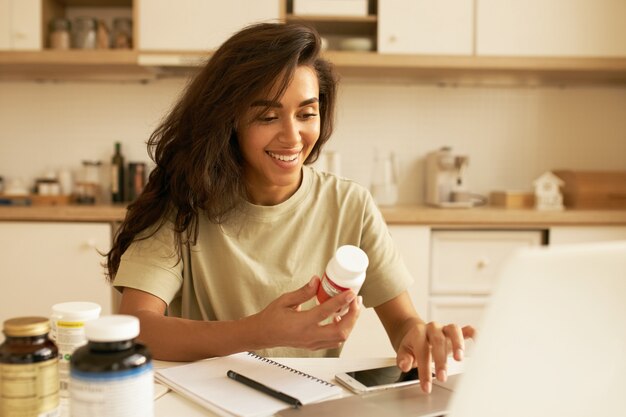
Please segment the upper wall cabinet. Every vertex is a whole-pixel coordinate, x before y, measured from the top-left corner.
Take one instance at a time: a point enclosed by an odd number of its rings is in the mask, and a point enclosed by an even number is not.
[[[138,8],[139,34],[138,49],[144,51],[206,51],[215,49],[232,34],[244,26],[254,22],[275,20],[280,17],[278,0],[224,0],[135,0]]]
[[[474,11],[473,0],[378,0],[378,51],[382,53],[393,53],[439,55],[471,55],[473,51],[473,15]]]
[[[42,0],[0,0],[0,50],[41,50],[43,39],[41,22],[42,8]]]
[[[626,0],[528,0],[524,1],[512,0],[477,0],[477,27],[476,38],[478,55],[561,57],[626,57]]]

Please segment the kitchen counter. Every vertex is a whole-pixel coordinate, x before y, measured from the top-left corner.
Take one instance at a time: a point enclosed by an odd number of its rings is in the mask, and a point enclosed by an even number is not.
[[[486,207],[466,209],[442,209],[416,205],[380,208],[388,224],[424,225],[442,227],[450,226],[461,227],[518,227],[528,228],[561,225],[592,226],[609,226],[626,225],[626,210],[567,210],[560,212],[543,212],[530,209],[508,209],[492,207]],[[67,206],[38,206],[22,207],[12,206],[0,207],[0,221],[31,221],[96,222],[121,222],[125,217],[126,205],[109,205],[87,206],[69,205]]]
[[[410,206],[380,208],[388,224],[406,224],[425,225],[443,227],[447,226],[464,227],[522,227],[527,228],[557,226],[609,226],[626,225],[626,210],[579,210],[549,211],[539,211],[532,209],[509,209],[489,206],[466,209],[445,209],[423,206]]]
[[[123,220],[126,212],[126,205],[71,205],[45,206],[0,206],[0,221],[32,221],[87,222],[117,222]]]

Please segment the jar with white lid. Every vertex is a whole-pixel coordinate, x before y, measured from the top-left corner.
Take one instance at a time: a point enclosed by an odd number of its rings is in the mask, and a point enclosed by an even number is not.
[[[63,410],[67,409],[69,400],[69,392],[68,387],[70,378],[69,371],[71,356],[76,349],[86,344],[85,327],[86,322],[96,319],[100,316],[101,308],[97,303],[75,301],[77,302],[69,302],[59,303],[52,306],[52,314],[50,320],[50,338],[57,345],[59,356],[59,373],[61,406]]]
[[[336,253],[330,260],[327,265],[317,293],[317,300],[320,304],[332,297],[350,289],[357,295],[366,277],[366,270],[369,264],[369,260],[366,253],[358,247],[351,245],[344,245],[337,249]],[[346,307],[338,314],[343,315],[347,312],[348,308]]]
[[[136,317],[128,315],[109,315],[87,322],[85,326],[85,333],[88,340],[87,344],[77,349],[72,356],[70,364],[70,384],[71,416],[80,417],[153,417],[154,412],[153,399],[154,392],[152,358],[150,353],[145,345],[135,342],[135,338],[139,335],[140,325]]]

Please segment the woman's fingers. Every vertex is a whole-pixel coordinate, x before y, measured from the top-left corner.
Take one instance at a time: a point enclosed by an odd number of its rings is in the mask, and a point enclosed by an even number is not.
[[[362,305],[362,297],[358,296],[350,302],[348,312],[342,316],[337,315],[334,311],[332,314],[333,319],[332,322],[322,326],[319,326],[320,340],[324,343],[330,344],[330,347],[337,347],[347,340],[348,337],[357,321]]]
[[[468,339],[469,338],[474,339],[476,335],[476,333],[475,329],[471,326],[467,325],[469,326],[465,326],[461,329],[462,331],[463,337],[464,339]]]
[[[419,373],[420,384],[422,389],[425,393],[430,393],[432,389],[431,351],[427,337],[427,331],[425,328],[424,331],[418,331],[415,343],[414,355],[417,362]]]
[[[463,359],[465,347],[464,336],[461,329],[458,325],[454,324],[449,324],[444,326],[442,330],[444,335],[448,338],[452,349],[452,353],[455,360],[459,361]]]
[[[307,301],[313,297],[316,293],[321,279],[317,276],[313,276],[307,284],[300,288],[294,291],[290,292],[284,294],[279,297],[279,303],[283,306],[297,309],[299,305]]]
[[[417,364],[422,390],[427,393],[431,393],[432,385],[432,366],[434,361],[435,375],[439,381],[447,380],[447,364],[448,352],[452,352],[455,359],[459,361],[464,358],[465,343],[464,339],[475,337],[475,329],[469,325],[462,328],[455,324],[448,324],[442,327],[434,321],[426,324],[422,323],[417,324],[406,332],[398,349],[396,362],[401,371],[408,371],[414,357]]]
[[[427,332],[427,338],[430,345],[431,352],[435,367],[436,378],[441,381],[445,381],[447,377],[447,338],[442,328],[433,321],[426,326]]]
[[[329,317],[337,313],[345,307],[356,300],[357,296],[352,290],[348,290],[329,299],[318,306],[310,310],[310,314],[315,316],[315,320],[318,322],[324,321]]]

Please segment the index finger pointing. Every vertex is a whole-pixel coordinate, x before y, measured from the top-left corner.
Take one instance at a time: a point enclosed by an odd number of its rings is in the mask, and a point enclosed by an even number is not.
[[[416,345],[416,349],[415,356],[419,373],[420,384],[422,389],[425,393],[430,393],[432,388],[432,376],[430,347],[426,339],[426,332],[418,332],[418,339]]]

